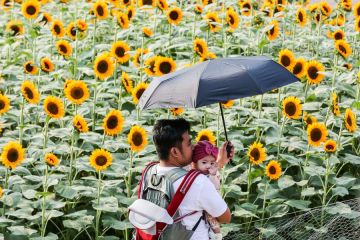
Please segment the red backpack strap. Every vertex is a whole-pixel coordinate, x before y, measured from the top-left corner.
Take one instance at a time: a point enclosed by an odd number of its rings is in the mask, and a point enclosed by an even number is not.
[[[142,198],[141,197],[142,186],[144,178],[146,173],[150,167],[155,166],[153,165],[160,163],[157,161],[153,162],[151,162],[148,164],[147,165],[143,171],[141,176],[138,188],[138,199]]]

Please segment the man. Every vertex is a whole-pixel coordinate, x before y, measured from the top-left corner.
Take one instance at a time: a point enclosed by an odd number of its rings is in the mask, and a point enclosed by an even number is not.
[[[190,129],[190,125],[186,120],[182,119],[171,120],[163,119],[156,122],[153,131],[153,139],[159,159],[160,163],[156,166],[158,174],[163,174],[175,168],[188,166],[192,160],[192,155],[193,147],[189,133]],[[221,223],[229,223],[231,219],[231,213],[227,205],[216,190],[214,186],[206,176],[201,174],[195,180],[179,207],[180,216],[190,213],[194,211],[198,211],[197,213],[186,217],[181,220],[187,229],[192,229],[202,216],[204,210],[216,219]],[[209,240],[208,228],[204,220],[201,220],[190,240]],[[219,150],[217,163],[220,169],[234,156],[234,148],[230,154],[230,158],[227,157],[226,147],[227,143],[224,143]],[[176,191],[184,177],[182,177],[173,183],[174,191]]]

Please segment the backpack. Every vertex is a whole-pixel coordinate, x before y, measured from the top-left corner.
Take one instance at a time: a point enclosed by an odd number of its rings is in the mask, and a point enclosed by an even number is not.
[[[156,166],[159,162],[153,162],[148,164],[142,173],[138,190],[138,198],[129,208],[129,219],[136,229],[135,240],[153,240],[190,239],[203,217],[200,218],[191,230],[187,230],[181,221],[185,217],[196,213],[197,211],[191,212],[182,216],[179,215],[178,208],[189,189],[196,178],[201,173],[196,170],[187,171],[181,168],[175,168],[163,175],[158,175],[156,171]],[[185,176],[176,192],[174,192],[173,185],[174,182],[184,176]]]

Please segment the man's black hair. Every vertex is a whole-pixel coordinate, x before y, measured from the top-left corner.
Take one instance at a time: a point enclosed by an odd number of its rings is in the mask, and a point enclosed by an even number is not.
[[[153,131],[153,139],[159,159],[163,160],[167,160],[169,157],[171,147],[177,147],[182,150],[181,144],[183,140],[182,136],[186,131],[190,132],[190,126],[189,122],[182,118],[172,120],[168,119],[162,119],[157,121],[154,126]]]

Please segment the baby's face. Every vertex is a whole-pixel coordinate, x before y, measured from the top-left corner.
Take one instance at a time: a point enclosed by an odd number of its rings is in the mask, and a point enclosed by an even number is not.
[[[216,165],[216,160],[214,156],[210,155],[207,156],[197,161],[196,165],[196,169],[200,171],[205,174],[209,174],[209,169],[210,169]]]

